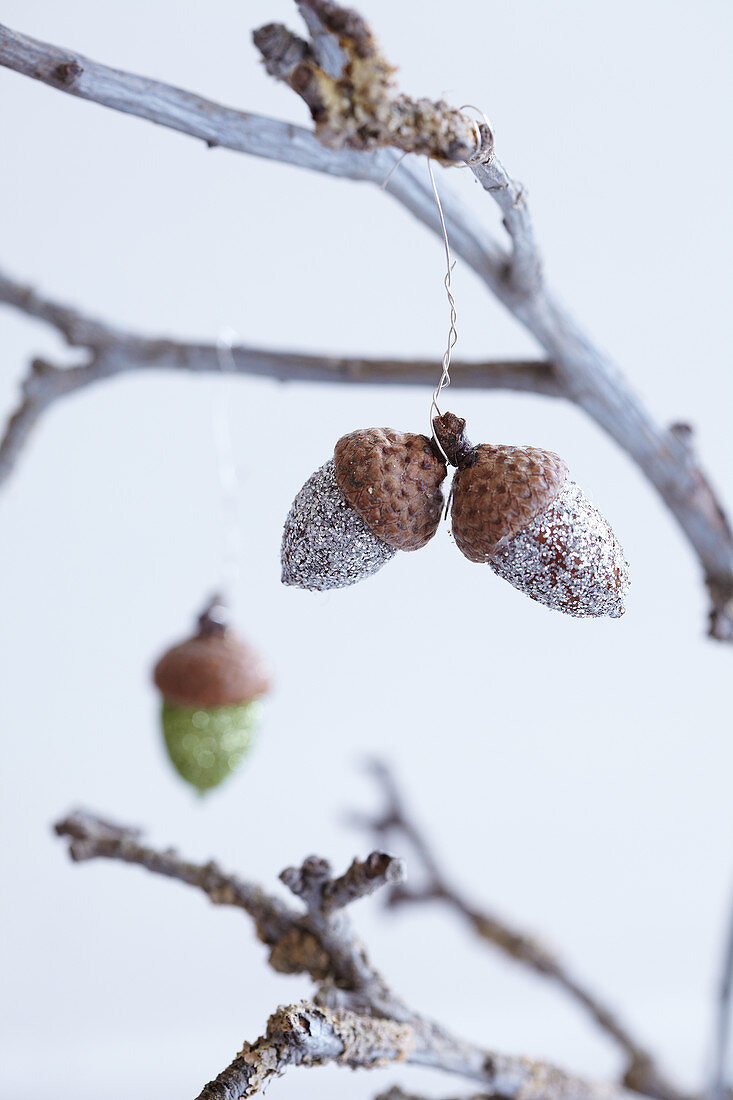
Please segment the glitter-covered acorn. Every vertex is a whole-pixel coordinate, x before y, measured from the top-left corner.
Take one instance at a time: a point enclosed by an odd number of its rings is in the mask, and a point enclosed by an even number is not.
[[[227,625],[226,610],[217,596],[198,618],[198,630],[193,636],[169,649],[159,660],[154,668],[153,679],[162,696],[162,728],[169,757],[181,777],[202,793],[214,788],[236,770],[252,744],[260,713],[260,697],[270,688],[270,675],[262,659],[255,650]]]
[[[587,499],[570,476],[566,463],[556,454],[536,448],[488,445],[473,446],[465,437],[465,421],[448,412],[434,420],[435,434],[449,461],[457,467],[452,486],[452,529],[457,546],[470,561],[488,564],[496,574],[538,602],[576,617],[619,617],[624,614],[624,599],[629,586],[628,567],[621,547],[604,517]]]
[[[376,573],[398,550],[411,551],[421,548],[435,535],[443,506],[442,482],[448,473],[443,458],[428,436],[372,427],[347,434],[337,442],[333,457],[311,476],[295,498],[285,522],[281,552],[282,582],[306,589],[324,590],[346,587]]]

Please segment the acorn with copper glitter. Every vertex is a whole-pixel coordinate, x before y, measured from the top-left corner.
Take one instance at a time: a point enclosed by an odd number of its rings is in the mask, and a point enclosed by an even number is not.
[[[422,547],[435,535],[443,506],[442,482],[448,472],[443,458],[429,437],[385,428],[371,428],[351,432],[337,441],[333,457],[311,476],[295,498],[285,522],[281,554],[283,584],[320,591],[349,586],[377,572],[398,550],[413,551]]]
[[[452,484],[452,530],[458,548],[471,562],[486,563],[499,576],[541,604],[576,617],[619,617],[625,613],[624,599],[629,586],[628,568],[622,549],[608,523],[571,478],[566,463],[555,453],[530,447],[487,445],[473,446],[465,436],[465,421],[448,412],[433,421],[437,439],[449,462],[457,468]]]
[[[221,600],[216,596],[198,618],[198,630],[193,636],[169,649],[159,660],[154,668],[153,679],[162,696],[162,727],[168,755],[179,774],[201,794],[213,789],[236,770],[251,747],[260,716],[260,698],[270,687],[269,673],[260,655],[227,624],[227,614]]]

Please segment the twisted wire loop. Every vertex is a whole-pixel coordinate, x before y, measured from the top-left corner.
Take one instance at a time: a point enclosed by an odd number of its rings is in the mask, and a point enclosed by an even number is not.
[[[239,513],[240,481],[234,453],[231,425],[230,404],[232,393],[231,379],[236,370],[232,348],[237,334],[231,329],[225,328],[220,331],[216,341],[217,359],[223,379],[214,388],[212,394],[212,430],[220,491],[220,509],[222,529],[219,570],[222,595],[228,604],[239,583],[242,540]]]
[[[461,167],[469,167],[475,164],[488,162],[492,158],[494,149],[494,129],[487,115],[479,108],[471,104],[464,104],[458,110],[472,110],[481,116],[481,121],[473,120],[476,137],[476,151]]]

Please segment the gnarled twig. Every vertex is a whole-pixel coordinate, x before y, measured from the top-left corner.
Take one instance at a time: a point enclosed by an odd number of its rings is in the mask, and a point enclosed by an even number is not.
[[[382,886],[399,884],[404,875],[403,861],[379,852],[353,863],[344,874],[335,878],[327,861],[311,856],[298,868],[288,868],[280,877],[306,906],[299,910],[239,877],[224,873],[214,862],[200,865],[183,860],[171,849],[160,851],[142,843],[140,831],[113,824],[78,810],[55,825],[56,834],[68,839],[70,856],[78,862],[99,858],[123,861],[199,888],[215,903],[238,906],[252,917],[260,939],[271,947],[270,962],[279,972],[308,972],[317,984],[315,1000],[278,1009],[269,1019],[264,1036],[244,1046],[232,1063],[204,1088],[197,1100],[237,1100],[257,1094],[270,1080],[292,1065],[313,1066],[331,1062],[356,1068],[372,1068],[400,1062],[438,1069],[469,1079],[506,1100],[632,1100],[632,1094],[616,1087],[585,1082],[542,1062],[499,1054],[462,1040],[409,1008],[393,991],[371,963],[345,912],[347,905]]]

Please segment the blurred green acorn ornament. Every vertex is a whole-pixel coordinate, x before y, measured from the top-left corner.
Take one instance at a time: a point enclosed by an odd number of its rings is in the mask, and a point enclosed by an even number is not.
[[[260,698],[271,687],[269,670],[259,654],[228,625],[226,609],[220,597],[215,597],[199,617],[197,633],[168,650],[156,664],[152,677],[163,698],[161,715],[163,734],[169,758],[182,778],[202,794],[216,787],[237,770],[252,745],[261,712]]]

